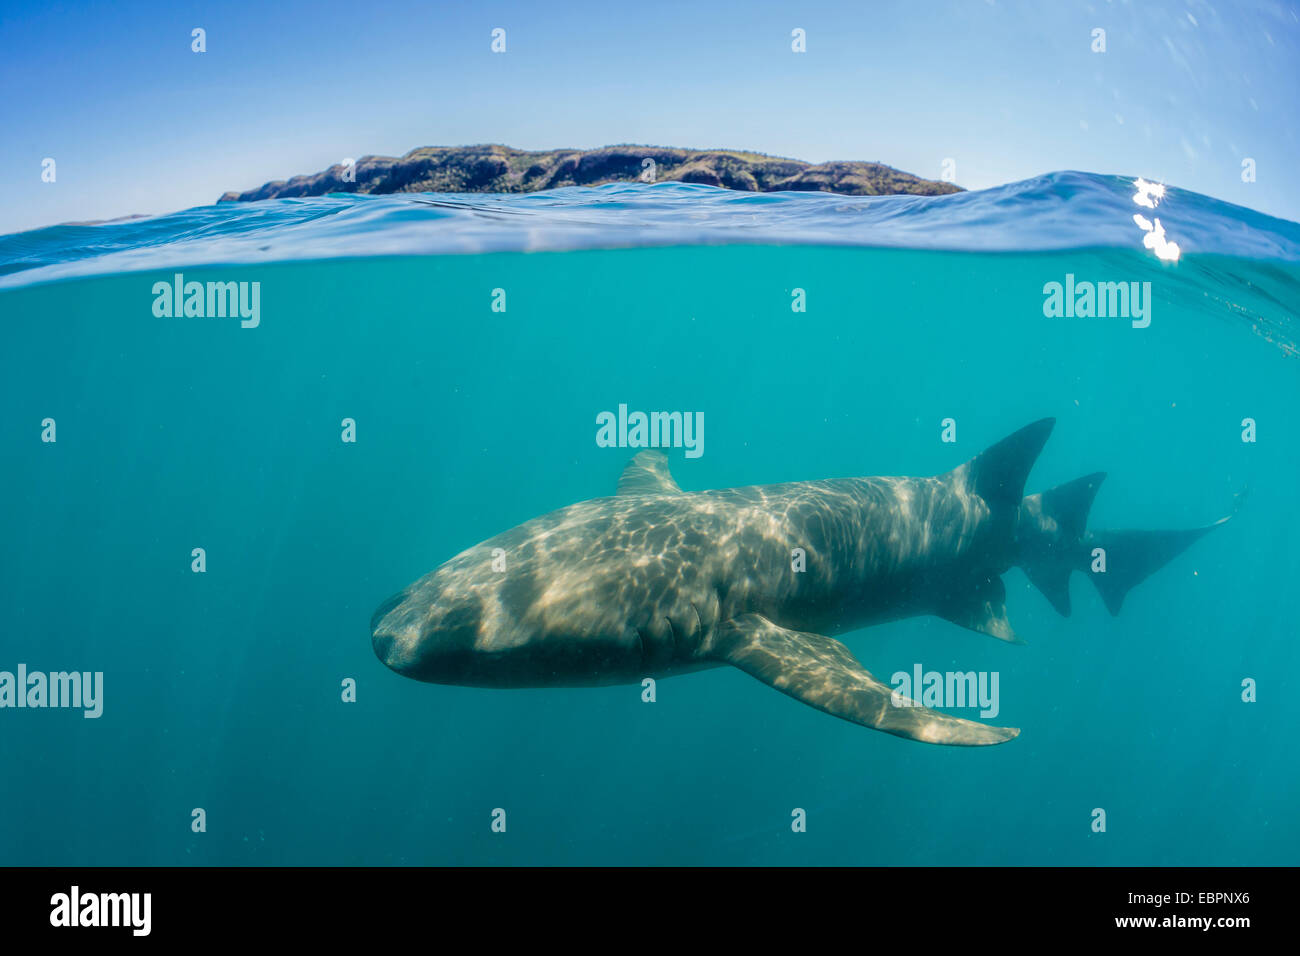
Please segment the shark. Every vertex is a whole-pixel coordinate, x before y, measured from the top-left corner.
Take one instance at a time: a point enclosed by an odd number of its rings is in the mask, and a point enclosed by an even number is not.
[[[1024,427],[947,473],[929,477],[855,477],[689,492],[679,488],[661,451],[641,451],[624,469],[614,495],[576,503],[530,520],[464,551],[382,603],[371,619],[372,649],[381,662],[400,675],[424,682],[488,688],[573,687],[634,683],[715,667],[732,666],[811,707],[852,723],[920,742],[978,747],[1012,740],[1020,730],[959,718],[911,700],[872,675],[836,635],[912,616],[931,615],[1008,643],[1023,643],[1008,622],[1003,574],[1018,566],[1061,615],[1071,614],[1069,581],[1075,571],[1091,577],[1111,614],[1118,614],[1129,591],[1228,518],[1192,530],[1089,531],[1086,518],[1106,473],[1098,472],[1034,495],[1023,495],[1028,476],[1056,422],[1047,417]]]

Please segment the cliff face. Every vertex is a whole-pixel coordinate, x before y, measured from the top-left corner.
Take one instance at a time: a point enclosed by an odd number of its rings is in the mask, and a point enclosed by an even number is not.
[[[344,181],[344,166],[335,164],[323,172],[270,182],[254,190],[224,193],[220,202],[323,195],[332,192],[388,193],[403,192],[459,192],[520,193],[575,185],[588,186],[641,179],[647,158],[654,161],[654,182],[678,181],[760,192],[784,190],[821,191],[850,195],[878,195],[901,194],[938,195],[962,191],[956,185],[923,179],[878,163],[840,161],[814,165],[805,162],[736,151],[629,146],[613,146],[590,150],[523,151],[497,145],[460,147],[423,147],[398,158],[365,155],[355,164],[355,182]]]

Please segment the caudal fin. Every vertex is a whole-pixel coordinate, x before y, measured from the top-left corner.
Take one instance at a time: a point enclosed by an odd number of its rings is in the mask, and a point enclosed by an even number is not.
[[[1084,534],[1083,541],[1088,572],[1111,615],[1118,615],[1129,592],[1211,530],[1229,520],[1231,514],[1207,526],[1188,530],[1156,531],[1127,530],[1121,531],[1092,531]],[[1095,563],[1099,569],[1104,557],[1104,570],[1091,570]],[[1105,553],[1098,556],[1097,549]]]
[[[1018,524],[1018,564],[1059,613],[1068,617],[1071,612],[1069,574],[1077,568],[1089,511],[1106,473],[1098,472],[1022,499]]]
[[[1205,527],[1182,530],[1084,530],[1088,513],[1105,474],[1099,472],[1023,499],[1018,522],[1016,563],[1062,616],[1070,616],[1069,576],[1075,570],[1089,575],[1111,614],[1118,615],[1129,592],[1192,545],[1195,541],[1231,518],[1241,506],[1245,492],[1239,494],[1231,514]]]

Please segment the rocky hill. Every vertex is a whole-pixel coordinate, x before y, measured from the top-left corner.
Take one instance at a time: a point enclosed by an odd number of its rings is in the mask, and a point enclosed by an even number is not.
[[[399,157],[365,156],[356,162],[351,182],[343,165],[335,165],[322,172],[267,183],[257,189],[223,194],[220,202],[323,195],[334,192],[386,193],[407,192],[457,192],[522,193],[574,185],[587,186],[641,180],[653,160],[653,182],[676,181],[760,192],[788,190],[829,192],[850,195],[878,195],[901,194],[938,195],[962,191],[954,184],[923,179],[876,162],[835,161],[815,165],[796,160],[730,150],[696,150],[625,145],[586,150],[524,151],[498,145],[459,147],[422,147]]]

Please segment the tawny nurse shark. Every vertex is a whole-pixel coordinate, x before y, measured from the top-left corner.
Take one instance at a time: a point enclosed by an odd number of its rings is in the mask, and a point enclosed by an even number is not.
[[[800,482],[688,493],[678,487],[661,452],[641,451],[626,468],[614,496],[581,502],[526,522],[462,553],[383,603],[371,620],[373,651],[390,669],[420,681],[483,687],[569,687],[629,683],[731,664],[806,704],[851,722],[915,740],[948,745],[987,745],[1012,739],[1020,730],[956,718],[901,697],[869,673],[835,634],[915,615],[933,615],[1005,641],[1019,643],[1007,619],[1002,574],[1018,564],[1061,614],[1070,614],[1068,578],[1075,569],[1090,574],[1112,614],[1117,614],[1127,592],[1217,524],[1185,531],[1087,531],[1085,518],[1105,474],[1093,474],[1037,495],[1022,497],[1026,478],[1055,423],[1045,418],[1016,432],[954,470],[936,477],[869,477]],[[1090,573],[1097,548],[1105,550],[1105,572]],[[803,550],[805,570],[795,570],[794,549]]]

